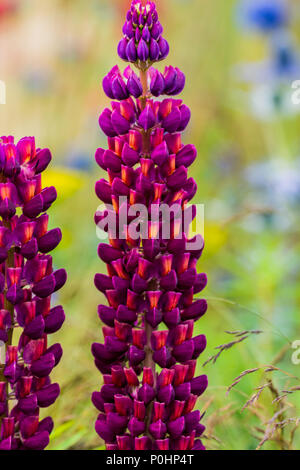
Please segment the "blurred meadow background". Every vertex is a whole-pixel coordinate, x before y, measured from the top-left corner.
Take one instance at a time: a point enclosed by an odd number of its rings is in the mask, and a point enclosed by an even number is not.
[[[183,99],[191,107],[193,117],[184,140],[197,146],[198,158],[190,170],[199,187],[195,202],[205,204],[205,251],[199,262],[199,271],[208,273],[209,284],[205,294],[209,302],[208,312],[198,324],[198,332],[207,334],[208,347],[199,360],[198,370],[209,375],[209,387],[197,405],[205,412],[205,445],[210,449],[240,450],[257,449],[299,449],[300,364],[296,364],[297,355],[291,344],[300,338],[300,258],[300,104],[292,100],[294,80],[300,80],[300,1],[182,0],[157,0],[159,12],[171,50],[165,65],[171,64],[182,69],[188,77]],[[90,349],[91,343],[100,340],[102,335],[96,306],[104,300],[93,284],[94,274],[105,270],[97,255],[97,240],[93,217],[98,204],[94,191],[95,181],[105,176],[94,161],[95,149],[107,145],[98,125],[98,115],[109,102],[101,88],[102,78],[116,62],[125,69],[116,52],[129,0],[0,0],[0,79],[6,83],[6,105],[0,105],[0,135],[36,135],[38,146],[51,148],[54,160],[44,177],[44,185],[56,185],[59,196],[50,213],[52,227],[61,226],[64,240],[54,254],[55,264],[68,270],[68,282],[57,300],[64,305],[68,320],[53,341],[63,343],[64,356],[53,376],[62,386],[61,396],[48,412],[54,417],[55,426],[49,449],[101,449],[102,444],[94,430],[94,422],[97,413],[90,401],[91,392],[101,387],[101,378],[94,365]],[[228,387],[241,375],[238,383],[227,393]],[[259,10],[262,3],[267,3],[267,9]],[[209,360],[221,350],[217,360]]]

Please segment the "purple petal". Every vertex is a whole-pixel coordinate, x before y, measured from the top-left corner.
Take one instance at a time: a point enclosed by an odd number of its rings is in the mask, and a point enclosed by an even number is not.
[[[52,157],[51,153],[49,149],[44,149],[39,151],[38,151],[36,155],[37,162],[35,168],[35,173],[38,174],[44,171],[48,166],[51,161]]]
[[[106,422],[105,421],[105,417],[104,415],[100,415],[100,416],[96,422],[95,427],[95,429],[98,434],[105,442],[109,443],[113,443],[115,440],[115,433],[111,431]]]
[[[137,55],[139,60],[143,62],[145,62],[149,57],[149,49],[144,39],[141,39],[139,42],[137,50]]]
[[[114,129],[116,133],[115,135],[117,134],[122,135],[128,133],[128,132],[130,128],[130,122],[124,117],[116,110],[115,109],[112,113],[111,118],[111,122]]]
[[[112,82],[110,74],[106,75],[108,76],[105,76],[102,82],[103,89],[106,95],[111,99],[115,99],[114,92],[113,94],[112,87]]]
[[[21,255],[25,257],[27,259],[31,259],[35,257],[38,251],[38,244],[36,239],[34,238],[33,237],[30,241],[23,245],[20,251]]]
[[[38,360],[32,363],[31,367],[31,371],[33,375],[35,375],[39,377],[45,377],[49,375],[55,365],[55,359],[53,355],[54,354],[48,353],[50,354],[46,354],[43,356]]]
[[[138,122],[139,124],[144,130],[148,130],[154,126],[156,122],[156,118],[151,106],[148,104],[145,108],[140,115]]]
[[[53,186],[51,187],[49,187],[42,190],[41,194],[43,201],[43,211],[47,211],[51,206],[53,202],[57,199],[57,192],[55,187]]]
[[[101,114],[99,118],[99,123],[100,127],[104,133],[105,134],[109,137],[113,137],[117,135],[117,133],[113,127],[111,117],[112,117],[112,113],[110,109],[106,108]]]
[[[128,59],[126,51],[128,42],[124,37],[120,42],[119,42],[117,51],[120,58],[123,60],[127,61]]]
[[[191,384],[188,382],[181,384],[175,388],[175,396],[177,400],[181,400],[181,401],[185,400],[190,396],[191,392]]]
[[[56,343],[47,349],[45,353],[49,354],[48,353],[53,355],[55,359],[55,366],[59,363],[63,354],[63,351],[61,345],[58,343]]]
[[[174,347],[172,353],[176,360],[177,361],[181,363],[187,362],[188,360],[192,359],[194,352],[194,344],[193,340],[190,340],[186,341],[181,344]]]
[[[201,416],[200,411],[198,410],[194,410],[196,411],[191,412],[186,415],[185,416],[185,429],[187,433],[191,433],[197,426],[199,423]]]
[[[137,52],[134,38],[132,38],[128,43],[126,48],[126,52],[127,60],[131,62],[136,62],[137,58]]]
[[[150,90],[153,96],[157,97],[163,94],[165,87],[165,83],[163,75],[158,71],[156,71],[151,80],[150,85]]]
[[[191,381],[191,392],[196,395],[199,396],[203,394],[206,389],[208,385],[208,380],[206,375],[201,375],[201,376],[194,378]]]
[[[39,424],[39,417],[37,416],[28,416],[23,419],[20,423],[20,431],[23,438],[26,439],[32,436],[37,432]]]
[[[187,179],[187,171],[186,167],[182,165],[176,170],[174,172],[167,180],[167,185],[174,190],[174,189],[178,189],[182,187],[185,183]]]
[[[45,322],[42,316],[38,315],[35,319],[30,322],[24,329],[24,334],[32,339],[37,339],[41,337],[43,335],[45,327]]]
[[[154,38],[151,38],[150,43],[149,52],[149,56],[151,61],[157,61],[159,58],[160,54],[160,50],[159,46],[157,42]]]
[[[67,274],[65,269],[58,269],[60,270],[56,270],[53,274],[55,279],[55,287],[54,292],[58,291],[60,289],[65,285],[67,278]]]
[[[49,433],[45,431],[44,431],[34,435],[34,436],[27,439],[23,442],[24,447],[29,450],[44,450],[47,446],[49,443]]]
[[[178,285],[183,289],[187,289],[193,287],[196,279],[197,273],[196,269],[195,268],[191,268],[189,269],[188,269],[180,275],[179,274],[178,281]]]
[[[180,417],[173,421],[170,421],[167,426],[168,426],[168,431],[170,434],[172,438],[177,438],[181,436],[183,434],[185,426],[185,420],[183,416]]]
[[[185,309],[182,313],[182,319],[186,320],[191,319],[199,318],[205,314],[207,310],[207,303],[205,299],[200,299],[198,300],[197,300],[191,305]]]
[[[138,98],[142,95],[143,91],[143,89],[140,81],[136,74],[133,72],[128,79],[127,84],[127,88],[130,94],[136,98]]]
[[[186,145],[177,153],[176,158],[176,166],[178,167],[182,165],[186,166],[184,167],[189,167],[195,160],[197,156],[197,151],[195,146],[190,144]]]
[[[145,351],[140,349],[135,346],[130,346],[128,353],[128,357],[130,365],[135,366],[139,365],[145,358]]]
[[[125,84],[122,78],[118,76],[116,76],[112,81],[112,92],[114,96],[114,98],[121,101],[127,99],[129,96],[129,94]]]
[[[160,283],[161,288],[162,288],[165,290],[173,290],[176,288],[177,284],[177,276],[175,270],[171,270],[169,274],[161,278]]]
[[[178,126],[177,131],[181,132],[185,130],[187,126],[190,121],[191,117],[191,112],[189,108],[185,105],[182,105],[180,108],[181,118],[179,128]]]
[[[51,434],[51,433],[53,429],[54,425],[53,421],[51,417],[47,417],[40,421],[40,422],[38,426],[38,431],[41,432],[45,431],[49,433],[47,434]]]
[[[121,416],[117,413],[112,412],[107,414],[106,422],[109,428],[113,433],[118,434],[122,434],[127,426],[128,421],[128,417],[126,416]]]
[[[144,433],[145,429],[145,422],[143,421],[139,421],[137,418],[133,417],[132,417],[129,422],[128,427],[129,430],[132,435],[132,436],[136,437]]]
[[[105,346],[108,352],[111,353],[119,355],[127,351],[128,347],[127,343],[125,343],[122,341],[121,341],[115,337],[111,336],[107,336],[105,339]]]
[[[50,334],[54,333],[60,329],[65,320],[65,314],[63,308],[60,306],[56,306],[50,310],[49,314],[45,319],[45,333]]]
[[[181,123],[181,114],[180,110],[176,107],[170,112],[167,117],[164,118],[162,122],[162,126],[167,132],[172,133],[176,132],[177,131]]]
[[[92,402],[97,409],[102,412],[104,412],[104,401],[102,397],[100,392],[93,392],[92,397]]]
[[[36,296],[43,298],[47,297],[53,293],[56,285],[55,277],[52,273],[51,275],[47,276],[33,286],[32,290]]]
[[[103,344],[97,343],[93,343],[92,346],[92,353],[95,358],[100,360],[107,361],[113,361],[118,355],[113,352],[109,352]]]
[[[135,165],[139,160],[139,153],[132,149],[132,147],[131,149],[127,143],[125,143],[122,152],[122,159],[123,161],[126,165],[131,167]]]
[[[35,393],[24,398],[20,398],[18,402],[18,406],[19,410],[26,414],[30,414],[35,412],[37,408],[38,403],[37,400],[37,395],[36,397]]]
[[[160,388],[157,394],[157,397],[159,401],[164,403],[167,405],[169,405],[174,398],[175,395],[174,390],[171,384],[168,385],[162,388]]]
[[[112,202],[111,195],[112,194],[111,190],[111,186],[106,180],[102,179],[98,181],[97,181],[95,186],[95,190],[98,198],[104,202],[104,203],[108,203],[108,204]]]
[[[38,405],[41,407],[47,407],[53,404],[56,400],[59,395],[60,391],[59,384],[55,383],[42,388],[42,389],[36,392],[37,397],[38,401]]]
[[[117,310],[116,317],[120,322],[132,323],[136,321],[137,319],[137,314],[135,311],[131,310],[125,306],[124,305],[120,305]]]
[[[62,234],[60,229],[56,228],[47,232],[47,233],[38,240],[38,243],[39,251],[43,253],[47,253],[53,250],[60,242],[62,238]]]
[[[159,439],[164,438],[165,435],[167,431],[166,425],[160,420],[156,421],[158,422],[152,423],[150,424],[149,429],[149,430],[151,434],[155,439]]]
[[[23,210],[23,214],[28,217],[30,218],[34,218],[38,216],[43,210],[44,203],[43,198],[41,194],[35,196],[28,202],[24,205]]]
[[[194,338],[193,337],[194,347],[194,353],[192,358],[195,359],[197,359],[201,353],[205,350],[207,343],[205,335],[200,335]]]
[[[103,323],[111,327],[114,327],[114,320],[116,317],[116,312],[112,307],[108,307],[103,305],[99,305],[98,310],[98,314]]]
[[[194,286],[194,293],[196,294],[200,292],[206,287],[207,283],[207,276],[205,273],[201,273],[197,275],[196,280]]]
[[[138,398],[141,402],[142,401],[147,405],[153,400],[155,396],[155,392],[153,388],[147,384],[145,384],[139,389],[138,394]]]
[[[169,52],[169,45],[167,41],[164,38],[160,37],[159,41],[158,39],[159,50],[160,48],[160,53],[159,60],[163,60],[164,59],[168,56]]]

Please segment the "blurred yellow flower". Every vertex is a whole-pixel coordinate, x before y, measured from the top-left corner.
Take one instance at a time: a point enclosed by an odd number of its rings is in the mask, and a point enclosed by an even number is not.
[[[62,167],[56,167],[47,169],[47,171],[43,177],[43,186],[55,186],[57,190],[58,196],[58,201],[61,201],[72,196],[76,192],[81,189],[87,180],[87,176],[82,172]]]
[[[227,228],[223,226],[213,222],[205,222],[205,237],[204,235],[205,242],[205,250],[207,254],[215,253],[217,251],[225,244],[228,238],[228,233]]]

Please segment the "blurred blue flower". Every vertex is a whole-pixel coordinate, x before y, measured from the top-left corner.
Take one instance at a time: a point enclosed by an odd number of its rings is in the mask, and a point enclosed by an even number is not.
[[[82,151],[75,150],[71,150],[68,154],[66,158],[66,164],[69,168],[82,171],[89,172],[92,168],[92,164],[93,160],[89,154]]]
[[[234,68],[236,74],[241,81],[257,84],[262,84],[287,83],[290,87],[290,82],[300,77],[300,58],[298,52],[292,44],[282,40],[271,43],[271,49],[269,58],[259,62],[240,64]]]
[[[292,36],[288,31],[283,29],[278,31],[269,38],[269,57],[262,61],[253,63],[246,63],[237,65],[234,69],[236,75],[240,80],[253,86],[249,94],[251,109],[254,115],[260,119],[269,119],[278,115],[278,113],[285,115],[291,115],[298,114],[299,108],[295,107],[291,100],[291,82],[300,77],[300,56]]]
[[[242,221],[242,226],[250,232],[260,232],[270,228],[273,231],[284,232],[289,231],[299,223],[300,187],[300,159],[288,160],[276,157],[250,165],[246,169],[244,175],[246,181],[249,185],[249,189],[247,197],[247,203],[249,207],[256,207],[261,208],[263,203],[264,211],[254,212],[246,219]]]
[[[272,52],[273,60],[274,73],[278,78],[293,79],[297,78],[300,73],[300,62],[299,55],[295,49],[291,41],[287,40],[289,39],[279,38],[273,43],[273,48]]]
[[[48,70],[36,69],[32,70],[26,72],[22,78],[23,80],[23,85],[26,90],[31,93],[40,94],[46,94],[50,92],[53,82],[51,75]]]
[[[300,159],[290,162],[280,158],[274,158],[267,161],[256,163],[251,165],[246,169],[245,174],[246,179],[255,191],[260,193],[260,195],[264,197],[264,202],[273,206],[281,205],[300,204]]]
[[[242,26],[258,30],[263,33],[270,33],[282,27],[288,23],[289,15],[289,9],[286,0],[242,0],[242,1],[238,8],[238,19]]]

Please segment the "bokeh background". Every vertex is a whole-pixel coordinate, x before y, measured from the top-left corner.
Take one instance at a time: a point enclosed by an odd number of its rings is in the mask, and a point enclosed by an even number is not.
[[[192,108],[193,118],[183,140],[197,146],[198,158],[190,170],[199,185],[195,202],[205,204],[205,230],[206,250],[199,262],[199,271],[208,273],[209,283],[206,293],[209,303],[208,314],[199,322],[198,332],[207,334],[208,347],[199,360],[198,370],[209,375],[209,387],[197,406],[206,413],[205,445],[210,449],[256,449],[260,442],[263,449],[300,448],[300,434],[298,430],[300,364],[294,364],[292,343],[300,338],[299,308],[300,304],[299,226],[300,192],[300,104],[292,102],[292,82],[300,78],[298,59],[300,51],[300,13],[298,0],[281,3],[283,9],[259,17],[244,9],[241,0],[158,0],[157,4],[171,51],[166,63],[180,67],[187,75],[187,85],[182,98]],[[56,302],[62,302],[68,317],[60,333],[54,339],[63,343],[65,356],[53,375],[62,387],[62,394],[50,411],[56,421],[49,449],[102,449],[102,444],[94,430],[95,410],[90,402],[91,392],[101,387],[101,378],[94,366],[90,350],[91,343],[100,340],[102,335],[96,306],[104,300],[93,286],[94,273],[104,271],[103,263],[97,258],[97,241],[93,218],[98,203],[93,189],[95,181],[104,176],[94,161],[95,150],[107,144],[98,126],[98,115],[109,102],[101,88],[101,79],[115,63],[124,66],[115,54],[129,0],[0,0],[0,80],[5,81],[7,89],[6,104],[0,106],[0,135],[14,134],[17,138],[35,134],[39,147],[50,147],[54,160],[44,177],[44,185],[56,184],[59,197],[51,212],[51,225],[62,227],[63,241],[54,254],[56,266],[67,268],[69,279]],[[239,339],[243,341],[225,349],[215,363],[202,364],[219,351],[216,347]],[[255,368],[260,370],[246,374],[228,395],[226,390],[240,374]],[[243,410],[245,403],[260,390],[262,394]],[[259,6],[261,1],[251,0],[252,6]],[[270,365],[276,366],[277,370],[266,372]]]

